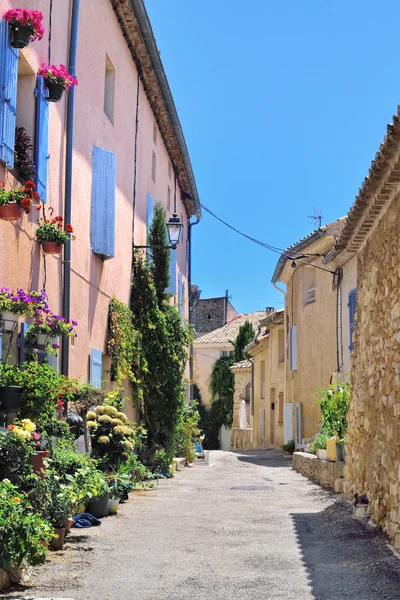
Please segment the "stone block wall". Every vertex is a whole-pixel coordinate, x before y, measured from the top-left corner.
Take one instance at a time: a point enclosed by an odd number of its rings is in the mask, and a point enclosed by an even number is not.
[[[351,500],[354,494],[365,494],[369,500],[369,507],[373,520],[385,530],[396,546],[400,548],[400,322],[400,262],[399,227],[400,199],[395,198],[371,234],[363,248],[359,251],[357,264],[358,292],[355,330],[353,338],[354,346],[351,375],[351,402],[349,414],[349,430],[346,442],[345,494]]]
[[[325,487],[335,489],[335,482],[343,478],[345,462],[331,462],[319,460],[317,455],[299,452],[294,452],[293,457],[292,468],[311,480]]]
[[[228,300],[228,306],[226,307],[226,297],[217,297],[215,298],[206,298],[198,300],[193,307],[192,314],[192,323],[197,336],[213,331],[218,328],[223,327],[228,322],[239,315]]]

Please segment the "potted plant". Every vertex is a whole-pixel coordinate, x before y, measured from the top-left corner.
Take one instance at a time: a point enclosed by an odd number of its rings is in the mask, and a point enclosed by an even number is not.
[[[32,206],[35,206],[40,211],[40,197],[39,193],[35,191],[35,185],[33,181],[27,180],[24,186],[22,186],[6,191],[4,182],[0,182],[0,219],[10,221],[18,220],[21,216],[22,212],[29,214]]]
[[[51,504],[49,512],[49,519],[54,529],[55,537],[50,542],[51,549],[59,550],[63,547],[65,536],[65,525],[69,519],[72,513],[72,508],[76,502],[76,497],[73,488],[67,484],[61,483],[61,479],[59,475],[50,469],[46,473],[46,478],[51,496]]]
[[[89,482],[93,495],[87,506],[87,511],[95,517],[97,518],[101,518],[108,515],[109,493],[109,488],[106,480],[104,476],[101,472],[96,470],[91,473]]]
[[[59,67],[52,65],[42,64],[38,71],[38,75],[42,76],[48,91],[48,96],[47,100],[50,102],[57,102],[61,100],[64,91],[68,92],[72,86],[78,85],[78,81],[76,78],[69,74],[65,66],[61,64]]]
[[[282,446],[284,452],[288,454],[293,455],[295,448],[295,442],[294,440],[290,440]]]
[[[39,11],[23,9],[9,9],[2,17],[9,23],[10,45],[17,49],[25,48],[31,41],[40,40],[43,38],[44,32],[44,28],[42,24],[43,18],[43,14]]]
[[[48,343],[50,339],[61,337],[72,337],[77,335],[74,328],[77,326],[77,322],[73,320],[71,321],[65,319],[60,315],[56,315],[51,313],[36,315],[33,325],[27,330],[27,335],[35,334],[36,338],[36,347],[40,349],[46,349],[49,345]],[[49,351],[58,346],[58,344],[53,343],[51,349],[49,346]]]
[[[20,127],[16,127],[15,134],[14,161],[14,166],[18,173],[18,179],[24,182],[31,180],[35,177],[36,171],[31,157],[34,149],[31,138],[24,127],[18,126]]]
[[[20,289],[14,291],[7,287],[0,288],[0,322],[1,331],[6,332],[11,332],[13,331],[19,315],[33,316],[38,315],[49,310],[46,300],[47,299],[45,291],[39,292],[33,292]]]
[[[23,390],[22,383],[22,375],[21,371],[17,365],[12,366],[8,365],[0,364],[0,413],[17,413],[20,411],[22,404],[22,394]]]
[[[311,443],[308,449],[310,453],[315,453],[320,460],[328,460],[327,443],[329,436],[322,431]]]
[[[343,450],[343,440],[347,432],[348,425],[347,418],[350,402],[350,385],[338,379],[335,383],[331,384],[327,390],[320,390],[321,419],[324,431],[328,432],[330,436],[327,443],[327,448],[330,461],[339,461],[344,459]]]
[[[36,239],[42,246],[43,252],[46,254],[60,254],[63,246],[67,241],[69,239],[74,239],[72,226],[68,224],[63,228],[63,216],[57,216],[50,220],[44,218],[39,220],[39,226],[36,232]]]

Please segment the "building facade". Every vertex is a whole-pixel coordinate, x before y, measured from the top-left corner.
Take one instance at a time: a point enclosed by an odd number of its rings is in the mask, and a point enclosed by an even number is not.
[[[228,297],[228,290],[226,296],[209,298],[200,298],[201,292],[197,289],[192,303],[191,318],[191,323],[195,331],[196,338],[221,327],[240,315],[232,305]]]
[[[78,337],[64,348],[55,366],[70,376],[99,385],[107,377],[108,359],[105,355],[107,335],[109,302],[114,296],[129,306],[133,245],[145,245],[155,203],[163,203],[168,218],[175,212],[183,222],[183,234],[176,251],[171,251],[171,293],[183,319],[188,319],[189,264],[189,221],[192,216],[200,217],[196,185],[185,141],[156,45],[143,0],[88,0],[80,4],[78,19],[76,71],[79,85],[56,103],[47,102],[36,73],[43,62],[68,65],[71,51],[71,17],[75,2],[70,0],[54,4],[50,20],[50,3],[44,0],[0,0],[0,13],[15,7],[39,10],[44,14],[45,37],[22,50],[11,49],[8,42],[8,29],[3,19],[1,33],[1,64],[7,66],[3,72],[1,132],[7,131],[7,153],[0,147],[0,177],[8,189],[20,186],[21,176],[14,167],[14,127],[24,127],[35,149],[31,152],[38,172],[38,186],[46,216],[67,215],[70,201],[71,222],[76,239],[70,243],[71,255],[44,256],[35,238],[38,219],[44,213],[35,211],[12,223],[0,221],[0,286],[33,290],[46,289],[51,310],[63,315],[67,306],[71,318],[78,322]],[[72,145],[71,172],[68,171],[68,155]],[[16,106],[15,115],[6,111],[10,103]],[[71,282],[66,290],[66,272]],[[68,146],[73,126],[73,143]]]

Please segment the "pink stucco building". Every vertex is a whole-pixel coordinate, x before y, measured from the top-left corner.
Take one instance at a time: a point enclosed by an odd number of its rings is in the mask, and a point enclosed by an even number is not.
[[[70,268],[70,317],[79,322],[78,337],[58,357],[58,368],[81,381],[99,379],[98,366],[92,364],[93,349],[103,356],[103,374],[107,367],[105,352],[109,301],[114,296],[128,304],[130,295],[132,244],[144,245],[154,203],[163,202],[169,218],[174,211],[174,197],[176,188],[176,211],[184,224],[183,235],[172,261],[171,291],[184,318],[188,317],[190,219],[193,223],[200,217],[197,190],[185,141],[148,18],[142,0],[86,0],[82,2],[67,0],[52,3],[47,0],[0,0],[0,15],[10,8],[36,9],[43,13],[46,32],[43,39],[20,51],[16,63],[16,110],[15,125],[24,127],[33,140],[47,216],[64,215],[68,198],[68,128],[74,124],[71,189],[71,222],[77,239],[71,243],[71,261],[66,254],[44,257],[35,238],[38,216],[37,210],[15,222],[0,221],[0,286],[40,290],[45,285],[52,310],[64,314],[68,299],[65,287],[65,276]],[[47,103],[36,92],[38,67],[45,62],[69,65],[74,5],[78,16],[76,69],[79,85],[58,103]],[[19,185],[17,172],[11,168],[12,160],[5,159],[1,147],[0,180],[4,180],[8,188]],[[7,75],[2,67],[1,119],[10,119]],[[2,66],[7,50],[7,28],[3,26],[1,33]],[[38,120],[38,114],[48,119],[48,132]]]

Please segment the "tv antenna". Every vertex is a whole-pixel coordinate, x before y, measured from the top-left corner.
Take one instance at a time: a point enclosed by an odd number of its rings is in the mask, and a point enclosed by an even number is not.
[[[308,217],[311,221],[309,222],[317,225],[318,223],[318,229],[322,228],[321,227],[323,216],[322,212],[320,209],[313,207],[313,215],[309,215]]]

